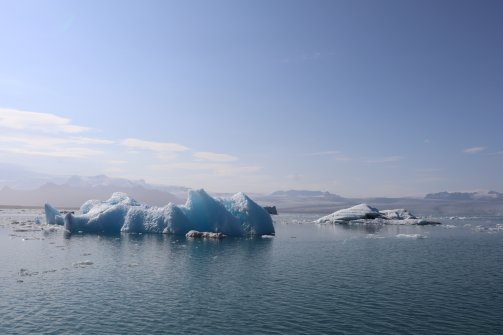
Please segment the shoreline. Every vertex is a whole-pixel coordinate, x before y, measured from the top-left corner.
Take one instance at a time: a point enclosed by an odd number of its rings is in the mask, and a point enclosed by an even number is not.
[[[0,204],[0,209],[39,209],[43,210],[44,208],[44,206],[42,205],[38,206],[32,205],[6,205]],[[74,210],[79,210],[79,207],[61,207],[61,210],[65,210],[66,211],[71,210],[76,211]]]

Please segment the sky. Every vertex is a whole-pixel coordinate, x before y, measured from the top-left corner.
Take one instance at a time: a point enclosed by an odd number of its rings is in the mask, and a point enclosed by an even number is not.
[[[325,190],[345,196],[414,196],[441,191],[503,190],[503,37],[503,1],[430,0],[266,1],[163,1],[90,1],[2,0],[0,14],[0,164],[8,164],[42,173],[58,175],[105,175],[143,180],[156,184],[180,185],[217,192],[268,192],[291,189]]]

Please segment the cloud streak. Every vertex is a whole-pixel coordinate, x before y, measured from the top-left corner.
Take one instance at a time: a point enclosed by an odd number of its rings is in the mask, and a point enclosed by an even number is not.
[[[143,150],[152,151],[160,153],[173,153],[187,151],[189,150],[189,148],[180,144],[176,143],[166,142],[160,142],[143,140],[135,138],[127,138],[120,142],[122,145],[132,149],[136,149]]]
[[[29,155],[34,156],[41,156],[63,158],[78,158],[80,159],[94,156],[103,155],[106,153],[103,151],[89,148],[77,147],[70,147],[68,148],[60,148],[40,150],[34,150],[19,148],[10,148],[3,150],[6,152],[17,154]]]
[[[404,157],[402,156],[386,156],[388,157],[383,157],[372,159],[368,159],[364,162],[374,164],[374,163],[378,164],[379,163],[388,163],[395,162],[403,160]]]
[[[352,159],[340,151],[336,150],[331,150],[329,151],[324,151],[311,153],[308,155],[313,156],[324,156],[331,157],[339,161],[349,161]]]
[[[148,176],[152,179],[163,180],[173,180],[179,178],[190,180],[199,178],[208,182],[230,178],[239,178],[243,176],[253,178],[262,168],[256,165],[238,164],[239,158],[233,155],[208,151],[198,151],[181,144],[173,142],[152,141],[139,138],[130,137],[115,139],[108,139],[81,135],[92,129],[74,124],[70,119],[46,113],[39,113],[0,108],[0,153],[13,160],[19,160],[20,156],[29,164],[39,167],[41,162],[51,170],[55,165],[62,171],[73,171],[78,170],[93,174],[106,172],[127,175],[138,179]],[[65,162],[61,159],[79,159],[79,164]]]
[[[218,153],[208,152],[197,152],[192,155],[196,158],[212,162],[231,162],[236,161],[239,159],[236,157],[231,155]]]
[[[463,152],[469,154],[474,154],[479,153],[485,150],[487,148],[483,146],[478,146],[476,147],[472,147],[464,149]]]
[[[92,145],[109,144],[113,144],[114,141],[102,139],[83,137],[69,137],[47,136],[29,135],[23,134],[21,135],[8,135],[0,136],[0,142],[7,143],[14,143],[32,146],[33,147],[46,147],[51,146],[72,144],[73,145]]]
[[[56,133],[60,132],[65,133],[82,133],[90,130],[90,128],[72,124],[70,119],[47,113],[42,113],[23,111],[12,109],[0,108],[0,127],[15,130],[27,130],[44,132],[46,133],[51,132]]]
[[[73,137],[38,135],[20,133],[19,135],[15,135],[9,134],[0,136],[0,152],[33,156],[40,156],[64,158],[83,158],[105,154],[105,151],[96,147],[113,144],[114,142],[109,140],[85,137]]]

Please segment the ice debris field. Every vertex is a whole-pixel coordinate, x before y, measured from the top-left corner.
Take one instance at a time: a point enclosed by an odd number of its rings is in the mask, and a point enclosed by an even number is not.
[[[253,236],[274,235],[275,231],[270,214],[263,208],[243,193],[238,193],[229,198],[213,198],[203,190],[190,190],[185,206],[178,206],[171,203],[163,207],[155,207],[140,203],[123,193],[118,192],[113,194],[111,198],[105,201],[95,200],[88,200],[80,208],[77,214],[69,213],[63,216],[60,212],[49,204],[45,205],[46,222],[49,224],[64,225],[66,231],[70,233],[99,233],[110,234],[122,232],[135,233],[162,233],[178,235],[184,235],[188,237],[219,238],[226,236]]]

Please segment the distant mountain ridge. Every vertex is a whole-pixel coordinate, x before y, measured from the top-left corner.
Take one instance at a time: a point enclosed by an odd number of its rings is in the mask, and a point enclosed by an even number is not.
[[[123,178],[112,178],[105,175],[87,176],[81,176],[73,175],[67,180],[65,184],[69,186],[76,187],[88,187],[111,186],[131,187],[140,186],[146,186],[146,182],[143,180],[131,180]]]
[[[333,194],[327,191],[323,192],[322,191],[300,190],[289,190],[285,191],[276,191],[270,194],[270,196],[275,197],[282,197],[305,198],[329,198],[335,200],[341,200],[346,199],[336,194]]]
[[[134,180],[123,178],[115,178],[104,175],[88,176],[57,176],[37,173],[12,165],[0,164],[0,206],[30,206],[41,207],[47,202],[59,208],[77,208],[88,199],[106,200],[115,192],[124,192],[141,202],[157,206],[163,206],[171,202],[178,204],[185,204],[189,188],[184,186],[160,185],[151,184],[142,179]],[[326,214],[364,202],[383,209],[406,208],[420,215],[455,216],[484,215],[503,215],[503,194],[495,191],[481,192],[441,192],[428,194],[421,198],[396,197],[348,198],[325,191],[292,189],[275,191],[269,194],[262,194],[258,193],[250,194],[255,201],[263,206],[276,206],[279,214],[286,213],[309,213]],[[230,194],[211,193],[216,196],[226,196]]]
[[[0,191],[0,205],[8,206],[10,205],[15,206],[19,205],[28,206],[42,206],[46,203],[50,203],[55,206],[64,207],[80,207],[81,204],[90,199],[106,200],[115,192],[124,192],[139,201],[153,205],[159,206],[163,206],[171,202],[178,204],[184,203],[188,192],[188,188],[176,186],[158,186],[149,184],[142,180],[134,181],[122,178],[111,178],[105,175],[88,176],[71,176],[63,183],[48,182],[34,189],[16,189],[5,185]],[[168,191],[173,188],[174,194]]]
[[[356,205],[363,202],[370,204],[376,207],[385,209],[406,208],[421,216],[454,216],[503,215],[503,194],[495,191],[483,192],[441,192],[428,194],[422,198],[402,197],[347,198],[327,192],[298,190],[290,190],[288,191],[277,191],[267,195],[257,195],[256,200],[265,205],[276,206],[279,214],[288,212],[303,213],[331,213],[337,210]]]
[[[503,199],[503,194],[495,191],[481,192],[449,192],[443,191],[445,192],[431,193],[426,195],[423,199],[432,200],[442,200],[457,201],[470,200],[474,201],[481,200],[490,200]]]

